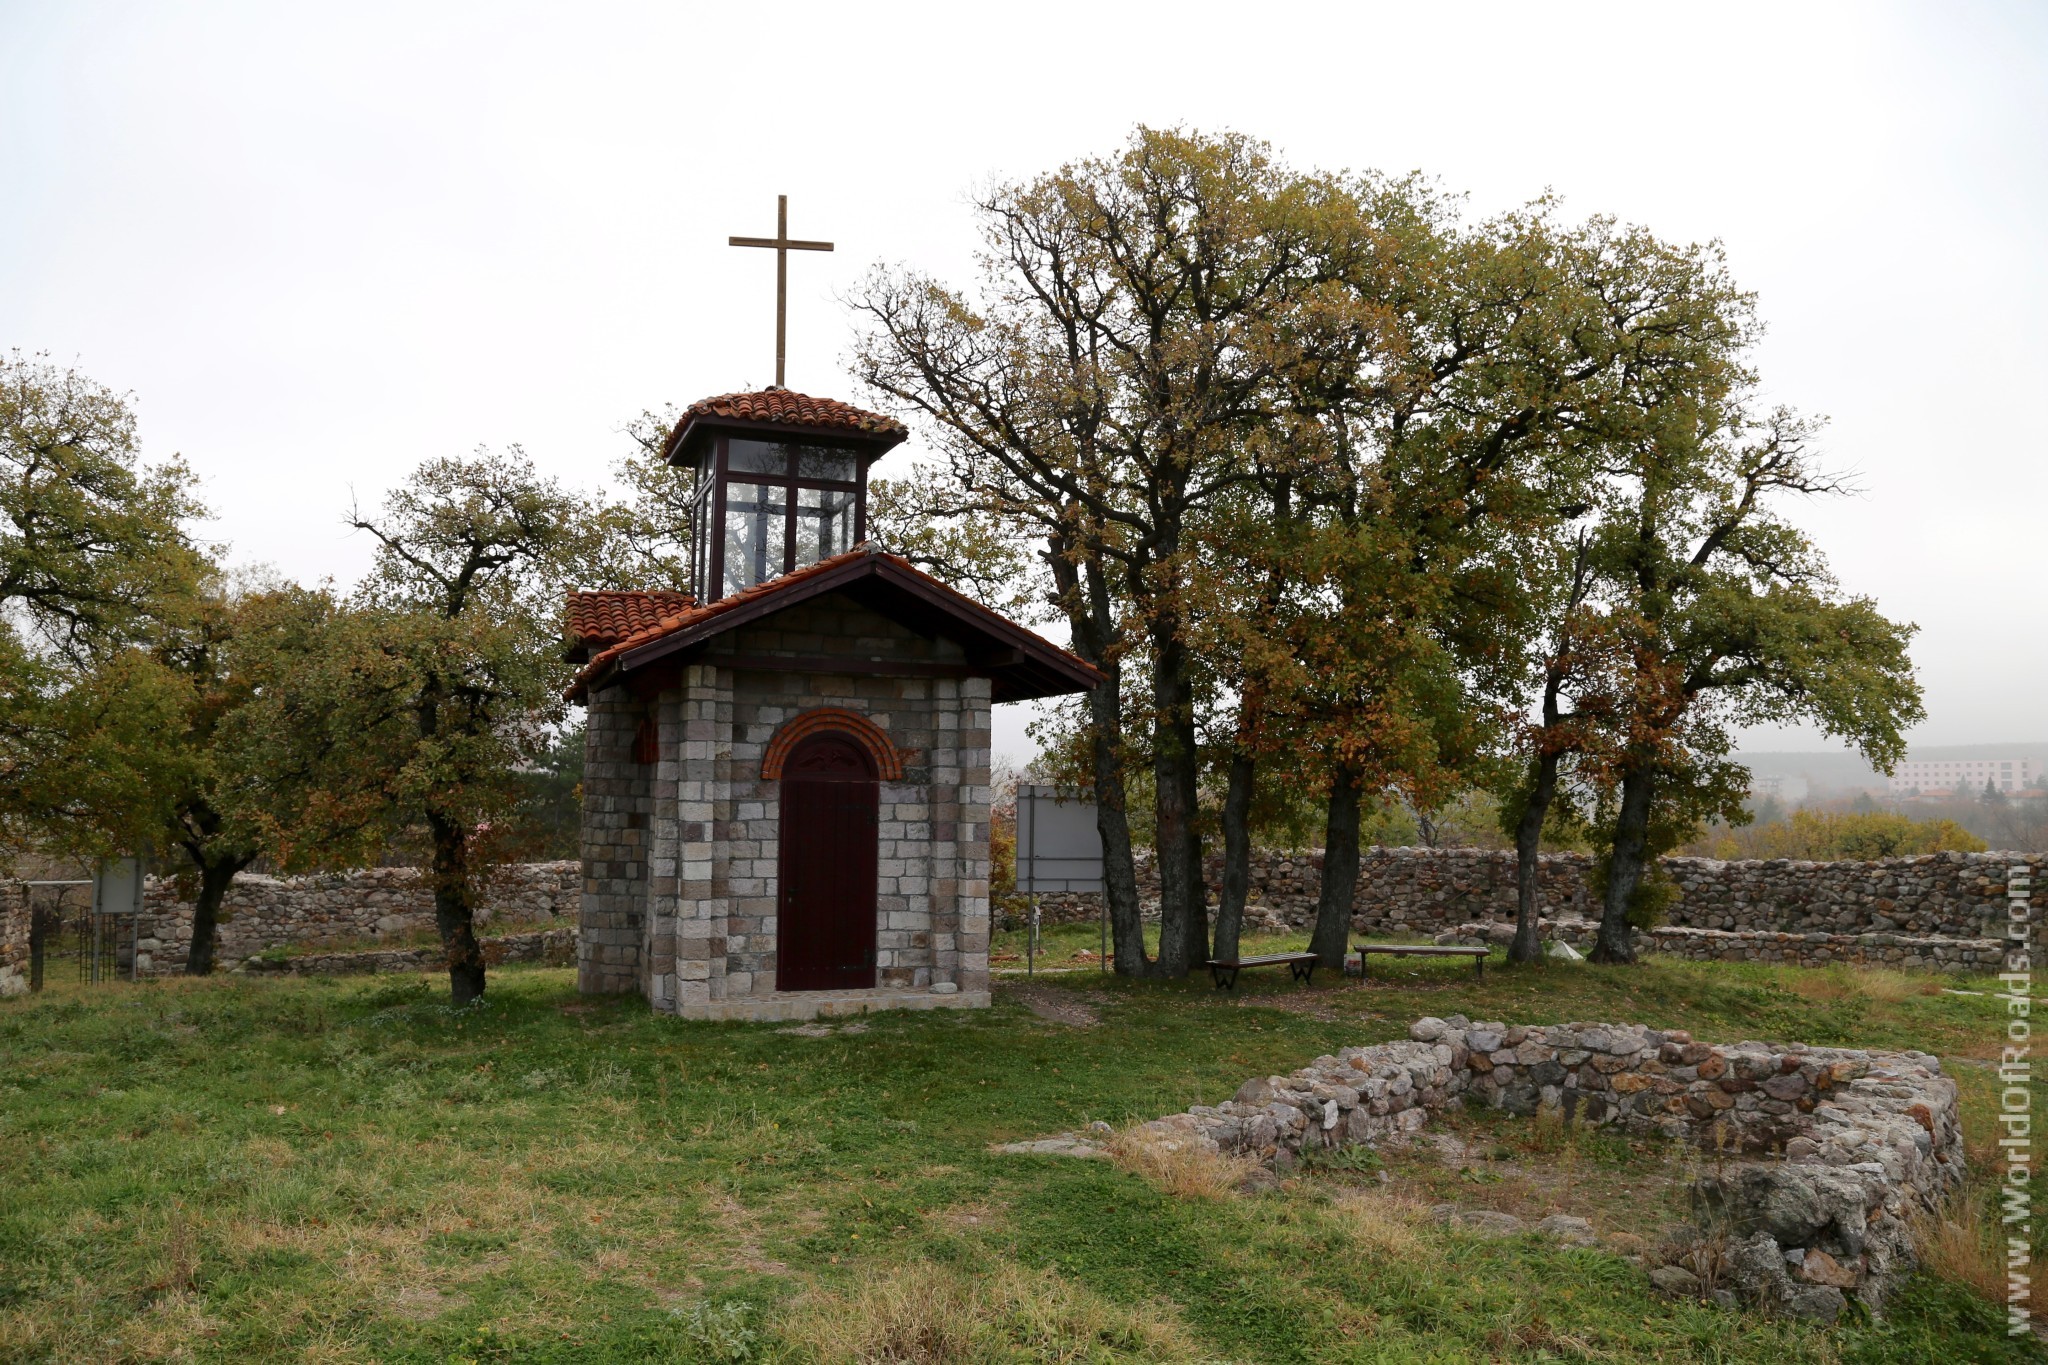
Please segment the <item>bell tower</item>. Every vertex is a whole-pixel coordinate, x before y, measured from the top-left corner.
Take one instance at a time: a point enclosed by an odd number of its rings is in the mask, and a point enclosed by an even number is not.
[[[699,603],[710,603],[789,572],[848,551],[867,538],[867,477],[873,461],[909,436],[901,422],[838,402],[773,387],[759,392],[722,395],[690,405],[663,449],[668,463],[695,472],[695,490],[691,516],[691,588]]]

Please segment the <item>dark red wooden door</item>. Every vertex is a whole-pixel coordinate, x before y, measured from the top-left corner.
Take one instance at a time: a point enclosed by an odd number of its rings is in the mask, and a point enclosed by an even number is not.
[[[870,989],[876,982],[878,780],[866,753],[849,738],[827,732],[804,739],[790,755],[783,770],[779,830],[779,907],[777,950],[778,990]]]

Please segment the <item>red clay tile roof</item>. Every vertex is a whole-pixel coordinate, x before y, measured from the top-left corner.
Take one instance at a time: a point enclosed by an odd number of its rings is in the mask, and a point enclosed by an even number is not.
[[[1014,640],[1056,673],[1065,675],[1066,686],[1030,695],[1055,695],[1062,691],[1084,690],[1101,678],[1093,666],[923,573],[903,558],[867,548],[857,548],[761,582],[712,603],[681,609],[618,639],[594,655],[578,670],[566,695],[570,701],[583,701],[590,684],[612,669],[624,656],[658,641],[760,603],[763,599],[781,595],[811,581],[865,564],[877,570],[884,568],[900,580],[905,576],[954,616],[975,622],[982,630]]]
[[[761,391],[720,395],[694,402],[684,412],[664,447],[664,457],[674,454],[686,431],[698,420],[748,421],[894,439],[890,443],[907,438],[908,430],[895,418],[866,411],[833,399],[812,396],[772,387]]]
[[[567,623],[574,658],[593,648],[601,649],[684,612],[696,603],[691,593],[676,591],[631,592],[627,591],[572,592],[568,594]]]
[[[735,419],[846,429],[880,433],[904,430],[903,425],[892,417],[869,412],[836,400],[811,396],[773,387],[762,391],[722,395],[698,401],[686,409],[686,415],[713,416]]]
[[[855,550],[802,567],[782,576],[765,580],[703,607],[690,606],[642,626],[638,630],[620,637],[590,659],[576,674],[570,693],[572,699],[579,698],[588,682],[625,653],[685,628],[726,613],[772,593],[776,593],[865,554],[863,550]]]

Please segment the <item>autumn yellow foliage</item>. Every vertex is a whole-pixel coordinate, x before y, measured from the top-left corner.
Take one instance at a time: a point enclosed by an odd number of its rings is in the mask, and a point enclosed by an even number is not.
[[[1712,855],[1721,858],[1790,858],[1820,860],[1858,860],[1947,852],[1982,852],[1988,847],[1986,842],[1950,819],[1916,820],[1893,811],[1824,812],[1801,809],[1784,821],[1728,831],[1712,841]]]

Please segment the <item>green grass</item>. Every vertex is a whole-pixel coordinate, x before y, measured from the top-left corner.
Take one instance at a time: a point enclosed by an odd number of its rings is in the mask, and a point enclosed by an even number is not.
[[[1655,962],[1631,969],[1492,970],[1477,984],[1464,964],[1423,962],[1303,991],[1277,972],[1246,976],[1233,997],[1190,983],[1132,983],[1082,973],[1042,978],[1031,990],[1095,1013],[1100,1023],[1072,1028],[1029,1013],[1006,985],[992,1010],[869,1016],[864,1032],[816,1036],[654,1017],[638,1000],[579,1000],[566,970],[500,969],[482,1008],[450,1012],[440,985],[415,978],[224,979],[71,987],[0,1005],[0,1360],[673,1361],[832,1357],[865,1331],[872,1359],[1028,1361],[2000,1361],[2014,1358],[1998,1313],[1957,1285],[1920,1276],[1885,1321],[1824,1330],[1662,1300],[1620,1255],[1519,1239],[1490,1243],[1422,1224],[1389,1243],[1364,1234],[1344,1201],[1383,1188],[1372,1162],[1325,1164],[1270,1194],[1179,1200],[1107,1163],[991,1155],[988,1144],[1222,1100],[1248,1075],[1291,1070],[1334,1048],[1398,1037],[1423,1013],[1518,1020],[1630,1019],[1726,1041],[1750,1036],[1994,1056],[2004,1020],[1989,997],[1845,991],[1792,971]],[[1657,1170],[1672,1154],[1601,1135],[1559,1142],[1483,1114],[1461,1124],[1485,1148],[1474,1171],[1390,1158],[1391,1191],[1581,1209],[1605,1223],[1645,1216],[1621,1180]],[[1989,1141],[1990,1073],[1959,1066],[1973,1147]],[[1490,1171],[1566,1171],[1570,1179],[1490,1178]],[[911,1339],[951,1321],[966,1335]]]
[[[996,933],[991,941],[992,964],[998,975],[1022,973],[1031,968],[1050,971],[1102,970],[1102,936],[1098,923],[1043,925],[1035,963],[1027,960],[1025,933],[1020,928]],[[1241,939],[1240,950],[1242,956],[1307,950],[1310,936],[1305,930],[1283,934],[1247,934]],[[1157,921],[1144,925],[1147,954],[1157,954],[1159,933]],[[1427,937],[1374,935],[1371,941],[1381,943],[1430,942]],[[1381,963],[1374,963],[1374,972],[1379,973]]]

